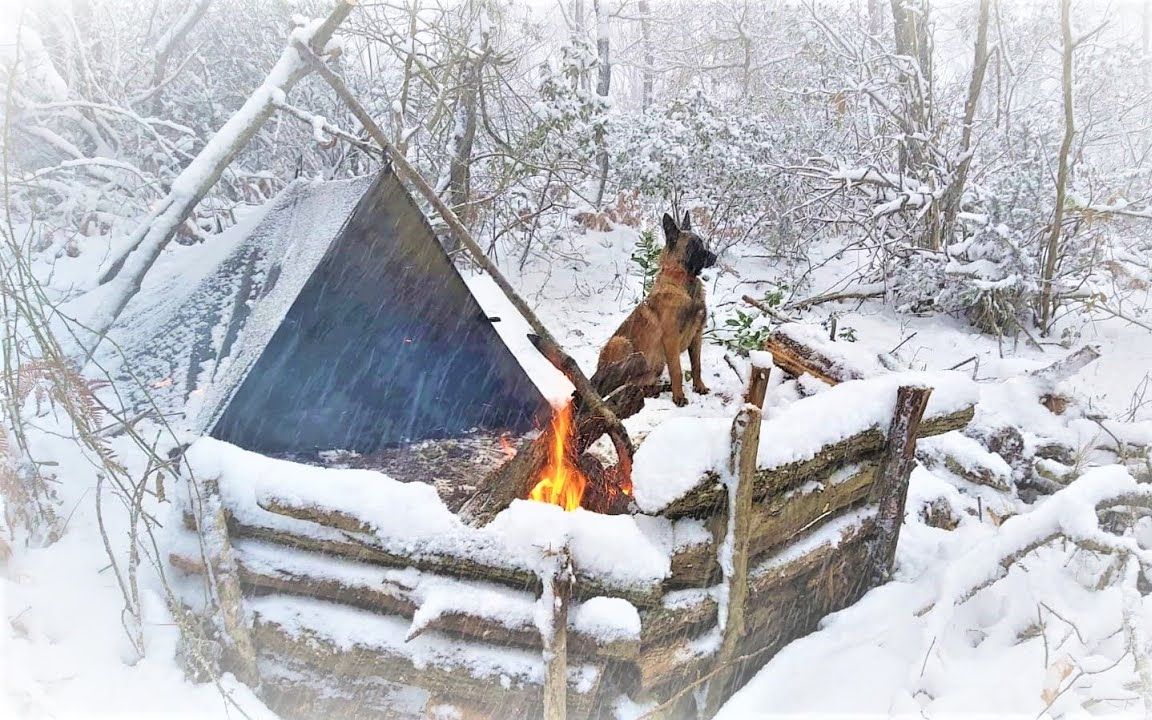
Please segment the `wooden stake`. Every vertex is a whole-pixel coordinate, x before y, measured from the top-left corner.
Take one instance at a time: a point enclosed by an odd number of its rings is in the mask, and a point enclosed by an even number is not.
[[[872,499],[878,506],[877,524],[878,531],[871,557],[871,566],[866,569],[864,580],[874,585],[887,581],[894,561],[896,547],[903,520],[910,475],[914,467],[917,435],[932,389],[924,386],[903,386],[898,389],[896,403],[879,469],[873,487]]]
[[[728,595],[722,643],[715,657],[714,668],[720,668],[731,664],[745,635],[745,618],[748,594],[748,573],[754,490],[762,414],[761,410],[767,385],[768,371],[762,368],[754,368],[746,397],[750,400],[737,415],[731,428],[732,440],[728,471],[736,484],[729,508],[729,519],[731,542],[731,571],[725,579]],[[728,689],[737,669],[734,665],[716,674],[709,683],[703,717],[712,717],[729,696]]]
[[[558,557],[556,568],[550,578],[542,578],[544,585],[543,601],[551,600],[551,635],[542,632],[545,662],[547,666],[543,698],[543,720],[567,720],[567,638],[568,608],[571,598],[573,573],[570,555],[565,548]]]
[[[197,516],[198,529],[208,553],[205,565],[218,604],[220,625],[225,637],[230,668],[241,681],[254,688],[260,685],[255,648],[244,609],[238,565],[228,532],[226,516],[216,480],[205,480],[202,485],[202,513]]]

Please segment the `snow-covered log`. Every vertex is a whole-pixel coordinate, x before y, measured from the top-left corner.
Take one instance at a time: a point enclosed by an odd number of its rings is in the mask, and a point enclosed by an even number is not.
[[[410,640],[428,632],[441,632],[475,641],[539,651],[544,649],[535,619],[535,597],[530,593],[406,570],[389,571],[370,565],[257,542],[243,541],[237,544],[236,566],[241,587],[253,594],[282,593],[334,602],[411,621],[407,636]],[[568,620],[568,643],[573,653],[581,657],[626,660],[637,656],[641,642],[638,633],[631,632],[637,612],[622,601],[608,602],[602,597],[593,601],[587,608],[576,602]],[[204,575],[204,561],[190,553],[175,551],[169,554],[169,563],[183,574]]]
[[[748,552],[754,561],[789,543],[805,531],[840,514],[844,510],[858,504],[868,497],[879,461],[873,460],[838,467],[823,477],[809,479],[803,486],[767,498],[753,504],[750,511],[751,532]],[[699,587],[715,582],[721,573],[717,558],[717,543],[713,537],[704,541],[683,546],[672,558],[672,579],[669,586],[678,588]]]
[[[541,708],[545,667],[539,653],[484,644],[463,644],[442,634],[428,634],[406,642],[406,622],[352,608],[311,599],[271,596],[251,599],[256,641],[268,659],[290,659],[289,668],[305,673],[309,671],[328,677],[329,692],[338,693],[346,686],[367,678],[420,688],[447,705],[477,713],[482,717],[511,717]],[[582,719],[588,714],[603,675],[603,668],[584,663],[568,670],[568,716]]]
[[[880,427],[872,427],[841,441],[822,447],[810,458],[758,469],[755,480],[757,497],[761,498],[774,495],[798,487],[811,478],[828,474],[841,466],[875,460],[884,446],[886,435]],[[691,491],[669,505],[662,512],[666,517],[678,517],[710,515],[723,506],[725,493],[717,475],[711,473]],[[974,415],[973,406],[925,417],[918,429],[917,437],[928,437],[964,428]]]
[[[848,380],[868,378],[887,372],[875,355],[870,355],[848,343],[835,343],[821,329],[807,324],[788,323],[775,330],[764,343],[763,349],[771,354],[774,364],[787,374],[796,377],[808,374],[830,385],[835,385]]]

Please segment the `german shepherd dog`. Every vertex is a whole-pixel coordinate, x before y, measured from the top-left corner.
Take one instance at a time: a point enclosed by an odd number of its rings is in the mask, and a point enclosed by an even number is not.
[[[709,250],[704,239],[692,231],[690,215],[686,212],[680,225],[668,214],[664,214],[662,221],[666,244],[660,255],[659,268],[649,293],[620,326],[601,351],[594,381],[638,352],[646,362],[639,364],[639,373],[623,381],[644,388],[649,396],[658,395],[660,377],[666,365],[670,374],[673,402],[679,407],[688,403],[684,393],[681,354],[687,349],[691,363],[693,391],[706,395],[710,389],[703,383],[701,363],[702,334],[706,317],[705,289],[699,277],[702,270],[715,264],[717,256]],[[614,388],[599,388],[605,395]]]

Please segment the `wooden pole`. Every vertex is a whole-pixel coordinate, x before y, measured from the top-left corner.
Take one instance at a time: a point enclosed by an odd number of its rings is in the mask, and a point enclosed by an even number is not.
[[[314,70],[326,81],[349,108],[372,138],[384,151],[398,175],[415,187],[443,219],[460,245],[467,249],[479,266],[483,268],[527,321],[538,338],[537,344],[561,349],[560,345],[474,239],[455,213],[388,139],[365,108],[358,102],[344,82],[304,43],[296,43],[297,49]],[[626,448],[627,458],[622,455],[619,469],[623,480],[630,481],[630,470],[632,446],[628,433],[614,411],[603,400],[577,365],[573,363],[566,375],[573,384],[577,400],[587,412],[601,417],[618,450]],[[483,511],[477,509],[477,497],[487,493],[487,481],[460,511],[460,515],[468,524],[481,525],[488,521],[514,498],[501,496],[482,503]],[[506,479],[510,472],[529,466],[525,460],[504,472],[488,476],[494,480]],[[529,445],[520,447],[521,453],[530,450]]]
[[[728,598],[723,624],[722,644],[715,657],[714,668],[725,668],[709,681],[703,717],[714,716],[729,695],[729,687],[737,671],[736,665],[732,662],[745,635],[745,619],[747,607],[749,552],[753,507],[754,485],[762,418],[762,406],[767,386],[768,370],[761,368],[753,368],[745,405],[734,419],[731,431],[732,440],[728,471],[736,485],[729,506],[729,540],[731,544],[731,569],[726,578]]]
[[[226,656],[231,670],[243,682],[256,689],[260,684],[255,647],[244,608],[238,565],[228,532],[226,515],[216,480],[204,480],[201,489],[201,505],[196,514],[198,528],[207,555],[204,559],[207,575],[218,605],[220,628],[225,638]]]
[[[898,389],[895,408],[881,461],[872,490],[872,500],[878,505],[877,532],[872,551],[870,567],[866,569],[865,580],[873,585],[887,581],[894,561],[896,547],[903,520],[910,475],[914,467],[918,430],[933,388],[922,386],[902,386]]]
[[[381,146],[399,176],[414,186],[443,219],[458,242],[467,249],[479,266],[492,278],[527,321],[537,335],[550,344],[561,347],[527,304],[514,289],[495,264],[486,254],[454,212],[387,138],[384,133],[364,107],[358,102],[344,82],[304,43],[295,43],[299,52],[311,66],[332,88],[353,113],[375,142]],[[603,416],[610,425],[619,425],[619,421],[594,390],[585,374],[577,368],[571,376],[577,397],[591,410]]]
[[[544,590],[542,601],[551,602],[551,634],[542,632],[546,672],[543,701],[543,720],[566,720],[567,708],[567,636],[568,608],[571,600],[573,571],[570,556],[566,549],[556,558],[557,563],[551,577],[543,577]]]

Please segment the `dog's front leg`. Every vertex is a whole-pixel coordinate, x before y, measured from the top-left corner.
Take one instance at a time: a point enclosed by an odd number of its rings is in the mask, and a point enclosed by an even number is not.
[[[702,345],[703,323],[693,337],[689,346],[689,356],[691,365],[693,388],[696,393],[701,394],[707,394],[711,391],[704,383],[702,378],[701,355]]]
[[[687,406],[687,400],[684,394],[683,385],[683,377],[680,359],[681,347],[675,334],[665,331],[662,336],[662,344],[671,382],[673,402],[678,406]]]

